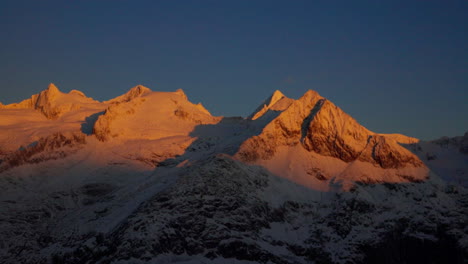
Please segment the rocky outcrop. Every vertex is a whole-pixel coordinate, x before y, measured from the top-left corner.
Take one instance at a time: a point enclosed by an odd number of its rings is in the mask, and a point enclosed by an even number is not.
[[[122,95],[110,100],[105,102],[105,103],[109,103],[113,104],[118,103],[128,102],[135,98],[143,96],[145,94],[152,92],[151,89],[148,88],[142,85],[137,85],[129,90],[128,92]]]
[[[322,155],[335,157],[346,162],[350,162],[356,160],[373,163],[383,168],[401,168],[409,165],[417,167],[424,165],[417,157],[407,150],[399,145],[396,141],[389,137],[371,132],[363,127],[355,120],[329,101],[325,101],[317,111],[309,124],[305,123],[307,130],[303,142],[304,148]]]
[[[309,91],[298,100],[293,102],[290,106],[264,127],[260,135],[251,137],[242,144],[237,155],[242,161],[253,162],[259,159],[270,159],[275,153],[278,146],[293,146],[299,144],[301,141],[303,123],[311,113],[311,111],[317,103],[324,98],[314,91]]]
[[[338,158],[346,162],[350,162],[356,160],[359,156],[361,151],[366,147],[371,132],[359,125],[356,121],[326,99],[315,108],[311,110],[310,120],[306,120],[303,125],[303,138],[302,142],[305,149],[309,151],[314,151],[322,155]]]

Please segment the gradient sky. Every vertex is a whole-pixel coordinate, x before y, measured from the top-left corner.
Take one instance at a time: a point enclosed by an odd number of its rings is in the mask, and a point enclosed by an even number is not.
[[[246,116],[277,88],[291,98],[298,98],[308,90],[313,89],[336,104],[370,130],[385,133],[402,133],[424,139],[462,135],[468,128],[468,1],[395,1],[195,1],[26,1],[17,0],[0,2],[0,102],[5,103],[17,102],[43,90],[52,81],[64,92],[76,89],[95,99],[106,100],[121,94],[137,84],[145,85],[153,90],[170,91],[182,88],[193,103],[201,102],[215,115]]]

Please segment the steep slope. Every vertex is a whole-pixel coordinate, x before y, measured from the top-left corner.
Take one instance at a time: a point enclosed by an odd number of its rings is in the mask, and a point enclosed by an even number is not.
[[[252,114],[247,117],[248,119],[253,120],[259,119],[259,118],[268,114],[268,112],[279,112],[283,111],[289,107],[292,103],[295,100],[288,98],[278,90],[276,90],[273,94],[262,103]]]
[[[346,185],[349,180],[367,182],[404,182],[416,180],[423,180],[428,176],[428,171],[418,157],[399,145],[393,136],[386,136],[369,131],[332,103],[313,91],[308,91],[305,95],[293,103],[263,128],[261,134],[248,139],[241,146],[239,151],[236,155],[241,161],[262,165],[279,175],[313,188],[322,189],[330,188],[330,183],[339,181]],[[364,172],[372,172],[371,176]]]

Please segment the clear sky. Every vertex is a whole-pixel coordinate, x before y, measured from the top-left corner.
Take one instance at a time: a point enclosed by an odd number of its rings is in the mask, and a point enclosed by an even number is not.
[[[468,0],[414,1],[332,1],[125,1],[39,1],[3,0],[0,4],[0,102],[5,103],[17,102],[43,90],[52,81],[64,92],[76,89],[95,99],[106,100],[121,94],[137,84],[142,84],[154,90],[171,91],[182,88],[193,103],[202,102],[214,115],[235,116],[246,116],[277,88],[291,98],[298,98],[309,89],[315,90],[336,104],[372,131],[386,133],[402,133],[424,139],[462,135],[468,128]]]

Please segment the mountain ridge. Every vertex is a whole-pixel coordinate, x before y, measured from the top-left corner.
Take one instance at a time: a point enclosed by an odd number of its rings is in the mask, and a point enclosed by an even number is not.
[[[287,149],[297,146],[305,150],[304,155],[315,153],[322,157],[330,157],[336,159],[337,167],[341,167],[341,172],[346,169],[346,164],[356,161],[367,163],[382,169],[382,176],[375,175],[373,179],[363,176],[362,181],[371,182],[388,180],[393,177],[394,181],[411,179],[420,180],[427,178],[427,173],[423,171],[408,177],[406,168],[424,168],[423,161],[400,145],[400,143],[416,143],[417,139],[397,134],[388,135],[373,132],[360,125],[356,120],[344,112],[338,107],[314,91],[310,90],[297,100],[288,98],[277,89],[246,119],[250,132],[246,132],[237,146],[238,150],[232,155],[244,162],[262,165],[280,175],[302,184],[310,186],[324,184],[319,182],[312,184],[290,177],[291,171],[276,169],[277,165],[267,165],[279,148],[292,154],[279,154],[283,160],[297,159],[295,170],[301,170],[302,178],[309,174],[306,161]],[[93,101],[95,108],[89,109],[96,111],[87,117],[88,134],[96,136],[100,141],[107,141],[117,137],[121,140],[138,139],[156,140],[164,137],[179,136],[189,137],[198,125],[215,125],[224,117],[214,117],[200,104],[191,104],[182,89],[172,92],[155,92],[145,86],[137,85],[116,98],[101,102]],[[45,115],[48,119],[55,120],[64,115],[77,111],[86,106],[78,104],[92,100],[82,93],[74,90],[66,95],[51,83],[47,89],[20,103],[3,106],[2,109],[21,108],[35,109]],[[320,171],[321,178],[325,177],[327,182],[341,177],[336,168],[328,169],[324,167]],[[88,101],[73,101],[67,95],[83,98]],[[386,169],[393,169],[393,174],[390,178]],[[67,101],[61,104],[60,99]],[[228,137],[236,138],[235,134]],[[75,119],[75,123],[81,122]]]
[[[276,91],[260,105],[257,118],[225,117],[212,116],[202,105],[190,102],[183,91],[157,92],[143,86],[135,86],[119,97],[104,102],[90,101],[79,90],[64,94],[53,87],[42,95],[46,110],[28,104],[25,108],[0,108],[0,236],[6,239],[0,244],[0,258],[8,263],[168,263],[183,261],[187,263],[372,263],[432,262],[441,263],[462,263],[468,253],[468,232],[466,228],[468,203],[468,156],[465,152],[468,133],[461,137],[424,141],[398,134],[381,134],[370,131],[330,101],[311,90],[295,101]],[[65,110],[48,117],[46,112],[57,107]],[[75,108],[60,108],[69,103],[75,104]]]

